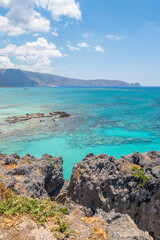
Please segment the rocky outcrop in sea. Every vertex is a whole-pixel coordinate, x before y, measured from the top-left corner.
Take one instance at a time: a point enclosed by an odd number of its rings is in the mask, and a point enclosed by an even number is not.
[[[54,117],[52,120],[63,118],[67,118],[72,116],[71,115],[63,111],[55,111],[57,112],[52,112],[47,114],[41,113],[32,113],[28,114],[28,113],[23,115],[17,116],[12,116],[7,118],[6,121],[10,123],[15,123],[25,121],[36,118],[41,118],[39,119],[44,118],[42,119]]]
[[[9,156],[5,154],[0,154],[0,173],[1,179],[9,189],[10,188],[18,194],[29,197],[45,198],[49,197],[53,200],[59,201],[68,206],[72,216],[72,212],[82,211],[89,218],[100,218],[103,222],[104,227],[109,234],[110,238],[105,239],[153,239],[160,240],[160,151],[150,151],[146,153],[140,153],[136,152],[127,156],[122,156],[120,160],[105,154],[95,155],[91,153],[86,156],[81,162],[74,165],[70,181],[65,181],[63,175],[63,161],[61,157],[57,158],[47,154],[43,155],[40,160],[28,154],[21,158],[18,154],[13,154]],[[71,223],[81,220],[76,219]],[[82,221],[78,223],[83,225]],[[80,218],[79,214],[76,218]],[[84,225],[81,229],[85,229]]]

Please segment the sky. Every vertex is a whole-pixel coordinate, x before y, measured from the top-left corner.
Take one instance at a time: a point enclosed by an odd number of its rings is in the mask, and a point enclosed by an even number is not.
[[[81,79],[106,79],[121,80],[129,82],[138,82],[144,86],[160,86],[160,0],[0,0],[0,68],[15,68],[37,72],[50,73],[67,77],[71,77]]]

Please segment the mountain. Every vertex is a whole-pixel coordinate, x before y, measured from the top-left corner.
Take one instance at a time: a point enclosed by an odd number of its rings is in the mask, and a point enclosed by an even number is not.
[[[91,80],[85,80],[70,78],[54,75],[50,74],[46,74],[33,72],[25,71],[17,69],[0,69],[0,87],[50,87],[48,86],[55,87],[140,87],[142,86],[138,83],[128,83],[123,81],[115,80],[105,80],[101,79]]]

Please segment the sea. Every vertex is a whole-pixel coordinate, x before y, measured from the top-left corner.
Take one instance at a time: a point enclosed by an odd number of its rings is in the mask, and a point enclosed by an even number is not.
[[[64,161],[63,166],[65,179],[70,179],[72,170],[74,164],[81,161],[88,153],[100,154],[103,153],[110,155],[114,155],[116,158],[133,153],[134,151],[145,152],[151,150],[160,150],[160,88],[151,88],[147,87],[137,88],[55,88],[51,87],[49,88],[38,87],[34,88],[0,88],[0,152],[10,154],[17,153],[22,156],[28,153],[40,159],[43,154],[47,153],[57,157],[62,156]],[[40,121],[40,119],[33,119],[23,122],[9,123],[5,120],[11,116],[17,116],[29,113],[49,113],[55,111],[64,111],[72,115],[72,117],[60,119],[55,122],[50,118],[45,119],[45,122]]]

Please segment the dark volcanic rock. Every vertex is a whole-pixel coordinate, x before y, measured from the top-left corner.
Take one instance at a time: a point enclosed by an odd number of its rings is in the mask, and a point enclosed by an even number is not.
[[[138,229],[136,225],[132,219],[127,214],[123,214],[117,213],[113,210],[111,212],[107,213],[103,211],[98,209],[98,210],[95,216],[98,217],[100,216],[106,222],[107,230],[112,238],[112,239],[119,240],[134,240],[132,239],[141,240],[151,240],[154,239],[150,236],[149,236],[148,232],[144,232]]]
[[[92,154],[87,155],[81,162],[74,165],[68,193],[70,199],[77,203],[82,205],[86,208],[91,209],[93,214],[99,208],[106,212],[110,212],[114,208],[116,212],[129,214],[134,221],[141,229],[149,232],[156,239],[160,239],[160,152],[153,151],[144,154],[140,154],[137,152],[128,156],[122,156],[122,158],[118,160],[113,157],[109,157],[103,154],[96,156]],[[139,178],[132,175],[136,172],[131,170],[134,167],[140,169],[144,168],[144,176],[149,176],[149,181],[148,183],[143,180],[143,175]],[[140,186],[141,183],[144,186]]]
[[[49,118],[55,116],[56,116],[56,119],[61,118],[66,118],[71,117],[71,115],[63,111],[59,111],[55,112],[52,112],[48,114],[40,113],[34,113],[28,114],[28,113],[24,115],[16,116],[14,116],[8,117],[6,121],[10,123],[15,123],[23,121],[25,121],[35,118]],[[40,122],[44,122],[46,120],[40,120]],[[53,118],[52,121],[54,120]]]
[[[34,157],[28,154],[21,158],[18,154],[14,154],[9,156],[4,156],[4,158],[1,158],[0,165],[1,165],[0,170],[0,175],[2,176],[2,180],[6,185],[6,186],[10,188],[18,194],[21,194],[25,196],[38,197],[38,198],[42,197],[47,197],[53,194],[57,191],[62,187],[64,183],[63,170],[62,166],[63,162],[62,157],[56,158],[52,156],[47,154],[43,155],[41,159],[37,159]]]

